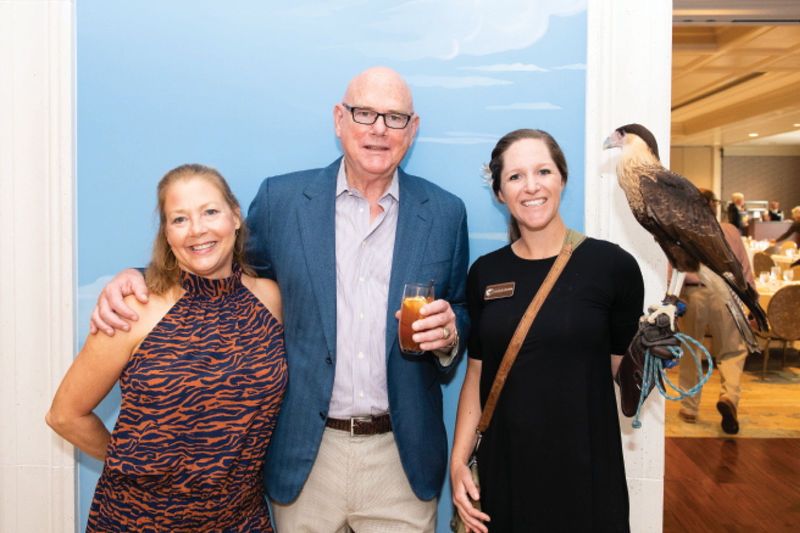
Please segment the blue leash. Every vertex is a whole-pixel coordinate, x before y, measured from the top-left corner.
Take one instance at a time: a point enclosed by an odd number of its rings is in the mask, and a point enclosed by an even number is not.
[[[697,384],[685,391],[671,382],[664,369],[674,367],[685,353],[682,346],[668,347],[675,358],[665,362],[664,360],[651,354],[649,349],[645,352],[645,357],[642,390],[635,415],[632,424],[633,428],[640,428],[642,424],[639,420],[639,414],[650,387],[654,384],[666,399],[676,401],[695,394],[700,391],[710,376],[713,368],[713,359],[701,343],[693,338],[681,333],[676,333],[675,336],[694,358],[698,371],[698,375],[702,376]],[[697,350],[693,349],[690,343],[705,354],[708,361],[708,371],[703,375],[701,358],[697,354]],[[667,394],[662,383],[658,378],[660,376],[679,395],[671,396]]]

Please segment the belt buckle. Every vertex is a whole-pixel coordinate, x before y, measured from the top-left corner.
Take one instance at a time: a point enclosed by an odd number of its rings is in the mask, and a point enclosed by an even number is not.
[[[354,431],[356,422],[368,422],[372,421],[372,416],[360,416],[358,417],[350,417],[350,435],[351,437],[356,435]]]

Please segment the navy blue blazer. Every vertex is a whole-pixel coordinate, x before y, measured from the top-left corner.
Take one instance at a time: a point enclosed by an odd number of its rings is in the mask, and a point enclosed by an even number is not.
[[[316,457],[328,411],[334,378],[336,347],[335,188],[341,157],[324,169],[307,170],[265,179],[249,209],[247,223],[251,233],[248,243],[248,259],[260,276],[276,279],[282,296],[289,385],[267,455],[264,480],[269,497],[281,503],[293,502],[299,494]],[[386,325],[387,382],[391,421],[403,468],[416,495],[425,501],[436,497],[441,490],[447,466],[447,438],[443,422],[441,381],[458,364],[458,358],[445,369],[431,353],[419,358],[402,356],[397,339],[398,322],[394,315],[400,304],[404,282],[436,280],[436,297],[449,301],[455,313],[461,342],[458,357],[462,356],[470,327],[464,298],[468,260],[468,238],[465,206],[458,197],[423,179],[399,170],[399,210],[389,291]]]

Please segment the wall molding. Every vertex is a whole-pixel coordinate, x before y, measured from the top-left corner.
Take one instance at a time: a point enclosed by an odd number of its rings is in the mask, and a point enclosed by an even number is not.
[[[658,140],[664,163],[668,167],[670,114],[672,4],[669,0],[642,2],[638,0],[588,0],[588,15],[586,115],[586,151],[585,226],[587,234],[617,243],[637,257],[645,282],[645,305],[659,302],[666,290],[666,259],[650,234],[640,227],[633,217],[622,192],[616,182],[614,167],[618,152],[601,150],[602,141],[617,127],[632,122],[642,123],[652,131]],[[632,430],[630,419],[621,418],[624,451],[630,498],[631,530],[639,533],[662,531],[664,462],[664,399],[656,392],[647,400],[642,429]]]
[[[75,466],[73,448],[52,432],[43,419],[56,388],[74,355],[73,298],[75,263],[74,240],[75,169],[74,0],[27,1],[13,0],[0,2],[0,67],[4,77],[0,90],[0,272],[0,405],[0,531],[75,532]]]

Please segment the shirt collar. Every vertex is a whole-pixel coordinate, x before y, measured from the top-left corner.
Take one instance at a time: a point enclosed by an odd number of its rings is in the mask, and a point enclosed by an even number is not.
[[[336,197],[340,196],[342,193],[351,191],[351,189],[347,182],[346,175],[344,158],[342,158],[337,175],[336,190]],[[399,202],[399,191],[398,170],[395,169],[390,185],[381,198],[382,199],[389,195]],[[352,192],[357,192],[354,188]]]

